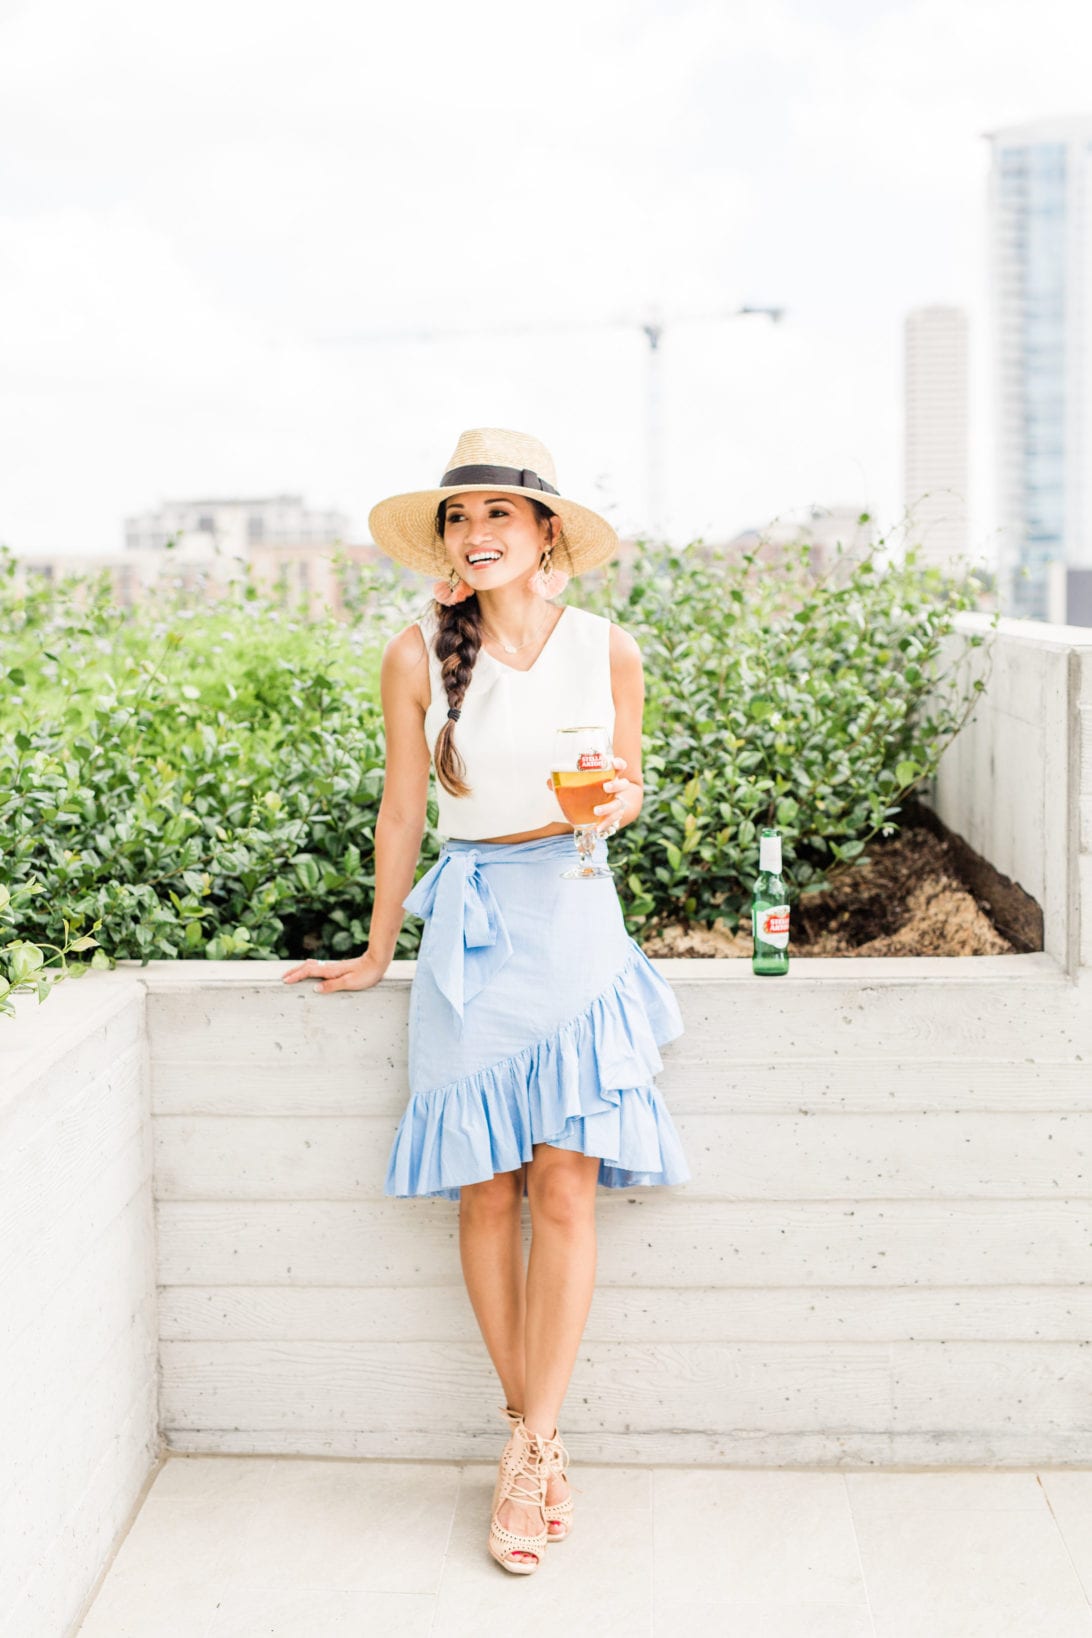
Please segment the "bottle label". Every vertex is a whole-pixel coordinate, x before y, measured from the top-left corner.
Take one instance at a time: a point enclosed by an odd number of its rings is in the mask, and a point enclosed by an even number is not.
[[[772,836],[762,835],[760,841],[759,871],[775,875],[780,875],[782,870],[782,847],[780,835]]]
[[[605,759],[602,753],[598,751],[587,751],[579,753],[577,760],[577,767],[579,771],[605,768]]]
[[[787,949],[789,940],[789,904],[762,907],[757,913],[757,936],[762,942],[779,949]]]

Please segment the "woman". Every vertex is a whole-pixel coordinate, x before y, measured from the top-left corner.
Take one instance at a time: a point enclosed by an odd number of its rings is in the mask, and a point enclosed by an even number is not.
[[[510,1431],[494,1489],[488,1548],[505,1570],[532,1574],[548,1540],[564,1540],[574,1512],[557,1422],[594,1291],[596,1189],[684,1182],[690,1177],[673,1122],[653,1082],[662,1064],[656,1047],[682,1032],[674,993],[625,931],[613,879],[562,879],[576,852],[549,778],[555,727],[599,722],[611,729],[616,771],[598,808],[595,862],[606,858],[606,838],[641,813],[642,664],[635,639],[601,615],[552,603],[570,576],[609,559],[619,542],[606,520],[558,493],[551,455],[536,438],[483,428],[463,434],[438,488],[382,501],[369,515],[373,539],[392,558],[441,578],[427,614],[390,641],[381,660],[381,690],[386,729],[386,777],[376,828],[376,886],[367,951],[352,961],[303,963],[285,974],[285,983],[321,975],[320,991],[365,989],[379,982],[391,961],[406,908],[426,919],[410,1002],[409,1101],[390,1150],[385,1193],[459,1200],[459,1246],[468,1295],[505,1394]],[[411,892],[424,826],[431,764],[436,772],[442,855]],[[521,1206],[526,1193],[534,1236],[526,1275],[522,1257]]]

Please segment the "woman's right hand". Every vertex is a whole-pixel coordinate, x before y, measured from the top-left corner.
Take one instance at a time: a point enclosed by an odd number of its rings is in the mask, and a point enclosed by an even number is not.
[[[363,990],[375,986],[383,976],[385,968],[366,951],[362,956],[344,961],[320,961],[310,957],[283,975],[282,982],[291,984],[310,977],[320,981],[316,983],[316,992],[330,992],[338,990]]]

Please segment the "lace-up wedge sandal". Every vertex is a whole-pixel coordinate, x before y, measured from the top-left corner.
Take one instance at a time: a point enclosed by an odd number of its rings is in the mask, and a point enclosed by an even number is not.
[[[554,1436],[543,1441],[548,1480],[551,1475],[565,1477],[571,1492],[560,1502],[544,1505],[548,1540],[556,1542],[565,1540],[572,1528],[574,1505],[573,1487],[564,1472],[571,1459],[555,1428]],[[523,1415],[505,1404],[499,1408],[510,1425],[514,1426]]]
[[[521,1418],[512,1425],[512,1432],[501,1457],[493,1496],[488,1544],[490,1553],[505,1570],[520,1574],[530,1574],[539,1568],[549,1536],[544,1514],[547,1474],[542,1437],[527,1430]],[[535,1535],[523,1534],[509,1530],[499,1523],[496,1513],[505,1500],[531,1505],[543,1513],[542,1530]],[[533,1554],[534,1558],[522,1559],[511,1556],[518,1552]]]

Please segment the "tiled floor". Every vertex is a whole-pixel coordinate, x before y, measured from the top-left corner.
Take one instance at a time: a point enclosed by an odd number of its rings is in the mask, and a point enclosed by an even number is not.
[[[909,1473],[586,1467],[573,1474],[577,1516],[571,1541],[549,1548],[541,1570],[529,1577],[510,1576],[491,1560],[485,1546],[494,1467],[264,1458],[171,1458],[160,1471],[80,1630],[80,1638],[447,1638],[516,1632],[523,1638],[681,1638],[709,1634],[751,1638],[1092,1638],[1092,1471]]]

